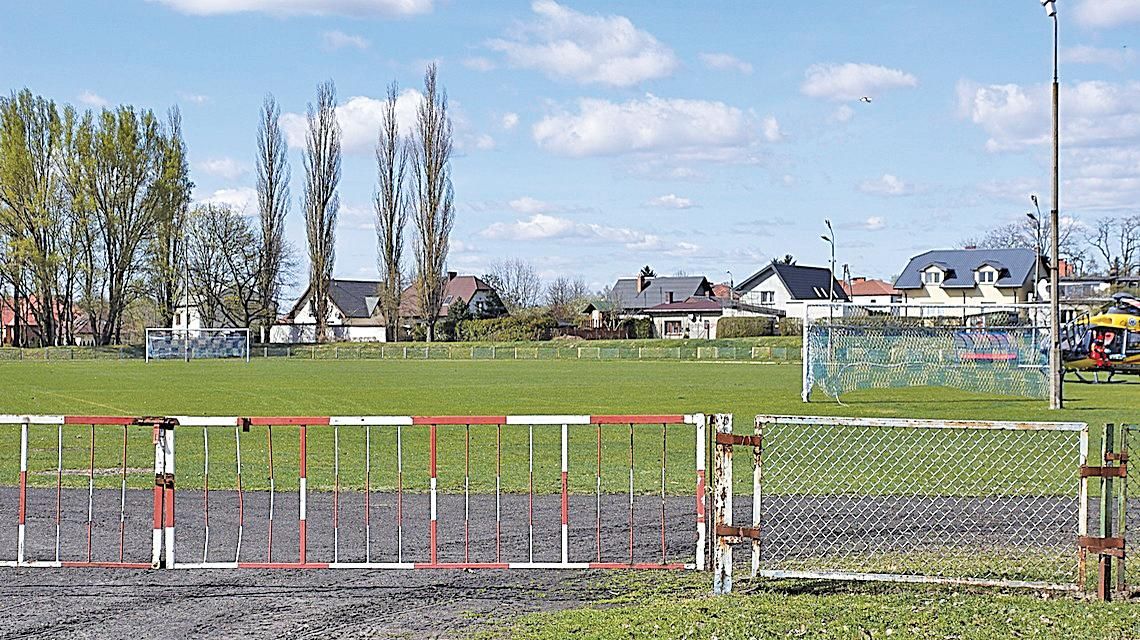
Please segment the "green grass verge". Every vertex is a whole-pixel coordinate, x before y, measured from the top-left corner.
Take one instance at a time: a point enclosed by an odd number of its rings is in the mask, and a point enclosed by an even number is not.
[[[525,616],[503,631],[486,634],[483,638],[510,638],[514,640],[541,640],[572,637],[582,639],[693,639],[748,640],[767,638],[835,638],[856,640],[948,638],[958,640],[1019,638],[1048,640],[1063,639],[1118,640],[1140,637],[1140,609],[1133,604],[1082,602],[1066,596],[1045,597],[1028,593],[942,587],[785,581],[759,583],[741,593],[723,597],[708,597],[708,579],[706,575],[624,576],[612,580],[606,587],[615,597],[594,607]]]

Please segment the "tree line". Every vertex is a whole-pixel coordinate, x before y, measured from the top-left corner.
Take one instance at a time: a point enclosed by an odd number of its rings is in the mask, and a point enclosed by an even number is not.
[[[1087,223],[1073,217],[1064,218],[1061,222],[1058,237],[1060,258],[1068,263],[1077,275],[1102,275],[1112,277],[1140,276],[1140,213],[1101,216]],[[994,227],[981,236],[964,240],[961,245],[985,248],[1027,248],[1048,255],[1051,239],[1048,221],[1042,218],[1039,223],[1027,215],[1023,220]]]

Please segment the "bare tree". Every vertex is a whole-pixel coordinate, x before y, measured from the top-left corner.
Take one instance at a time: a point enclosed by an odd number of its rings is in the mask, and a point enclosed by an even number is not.
[[[489,270],[483,279],[497,290],[501,299],[509,311],[513,313],[521,309],[533,307],[540,302],[543,292],[542,282],[533,264],[522,259],[509,258],[493,261],[489,266]]]
[[[161,175],[156,189],[157,201],[155,212],[154,237],[150,243],[151,275],[151,287],[155,300],[161,326],[171,326],[184,269],[184,254],[183,237],[193,184],[190,180],[186,149],[182,134],[182,123],[180,111],[176,107],[169,110],[166,134],[162,144]]]
[[[1027,217],[1022,220],[995,227],[986,232],[981,238],[970,238],[963,241],[962,246],[971,246],[994,249],[1011,248],[1021,248],[1037,251],[1037,230],[1034,222]],[[1081,226],[1075,218],[1066,218],[1061,221],[1059,232],[1059,252],[1062,258],[1075,267],[1078,272],[1083,271],[1083,266],[1087,258],[1082,241]],[[1045,254],[1045,248],[1049,247],[1051,235],[1047,221],[1041,221],[1040,250]]]
[[[335,110],[335,87],[331,80],[318,85],[316,106],[310,103],[307,114],[308,128],[304,164],[306,181],[303,201],[310,263],[310,292],[316,324],[316,338],[319,343],[327,340],[328,293],[335,261],[335,232],[339,206],[337,191],[341,168],[341,133]]]
[[[220,324],[247,328],[264,316],[264,305],[259,292],[259,268],[263,262],[260,255],[261,245],[258,241],[256,231],[249,220],[229,206],[209,204],[196,208],[192,214],[188,242],[188,266],[193,284],[191,291],[205,325]]]
[[[546,287],[546,301],[550,308],[551,312],[557,319],[564,320],[571,318],[578,312],[573,307],[587,298],[590,294],[589,289],[582,277],[571,278],[564,276],[559,276]]]
[[[386,331],[389,340],[395,339],[397,334],[400,300],[403,287],[403,274],[402,269],[405,227],[408,215],[405,174],[410,151],[408,144],[401,137],[398,126],[396,110],[398,96],[398,86],[394,81],[388,88],[376,151],[378,185],[374,200],[378,254],[378,264],[381,280],[379,295],[381,308],[385,319]]]
[[[283,132],[279,125],[280,109],[274,97],[269,94],[264,100],[258,130],[257,185],[260,231],[260,253],[261,263],[258,270],[257,287],[264,311],[261,321],[263,326],[270,326],[276,321],[281,294],[289,264],[289,250],[285,236],[285,222],[288,214],[290,197],[288,151]]]
[[[416,254],[416,286],[420,313],[427,325],[426,340],[432,341],[446,286],[445,273],[450,233],[454,223],[454,195],[450,172],[450,160],[452,149],[452,125],[449,117],[446,92],[437,85],[437,65],[433,63],[426,69],[424,93],[417,112],[416,126],[411,145],[412,183],[410,197],[418,238]]]
[[[1132,275],[1140,266],[1137,259],[1140,252],[1140,213],[1131,216],[1111,217],[1102,217],[1086,229],[1085,239],[1103,259],[1109,275],[1124,276]]]

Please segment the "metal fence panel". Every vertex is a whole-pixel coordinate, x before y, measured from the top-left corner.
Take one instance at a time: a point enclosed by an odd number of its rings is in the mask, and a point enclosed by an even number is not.
[[[807,577],[933,581],[1076,588],[1078,564],[1075,543],[1085,513],[1078,495],[1082,440],[1087,448],[1087,425],[1076,423],[1020,423],[757,416],[757,426],[763,438],[762,475],[759,493],[762,535],[758,574],[767,577]]]

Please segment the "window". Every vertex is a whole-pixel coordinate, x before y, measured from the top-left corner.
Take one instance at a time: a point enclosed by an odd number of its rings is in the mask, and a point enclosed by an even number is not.
[[[996,280],[996,273],[992,270],[986,269],[977,272],[977,279],[979,283],[986,284],[993,284]]]
[[[923,273],[923,283],[929,285],[936,285],[941,283],[943,274],[938,270],[931,270]]]
[[[1127,332],[1126,347],[1126,354],[1130,356],[1140,354],[1140,332],[1133,330]]]
[[[681,321],[679,320],[666,320],[664,323],[664,332],[666,336],[678,336],[682,334]]]
[[[760,304],[765,305],[769,305],[774,303],[774,291],[760,291]]]

